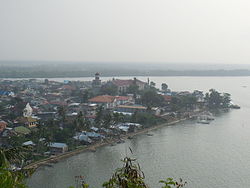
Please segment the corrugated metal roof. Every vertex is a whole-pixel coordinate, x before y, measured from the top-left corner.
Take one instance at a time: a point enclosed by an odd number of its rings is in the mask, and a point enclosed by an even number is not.
[[[50,147],[61,148],[67,147],[67,144],[63,143],[59,143],[55,142],[56,143],[50,143],[49,145]]]

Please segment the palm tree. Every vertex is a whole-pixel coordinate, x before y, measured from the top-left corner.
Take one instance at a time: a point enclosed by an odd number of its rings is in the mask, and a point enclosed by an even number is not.
[[[66,115],[66,110],[64,106],[60,106],[58,109],[58,113],[60,117],[61,117],[63,122],[65,121]]]
[[[0,151],[0,187],[12,188],[25,188],[27,187],[24,183],[25,178],[31,176],[34,171],[34,169],[28,169],[22,168],[23,163],[24,159],[24,155],[26,154],[29,149],[28,147],[17,147],[15,148],[5,149],[1,148]],[[15,169],[10,166],[13,164],[17,165],[21,165],[21,169]]]

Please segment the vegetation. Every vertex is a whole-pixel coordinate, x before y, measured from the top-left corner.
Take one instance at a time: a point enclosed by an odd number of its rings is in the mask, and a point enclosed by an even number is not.
[[[148,109],[151,109],[152,107],[161,106],[164,104],[164,98],[160,95],[157,93],[156,89],[152,88],[150,88],[146,90],[142,93],[141,99],[141,103],[146,106],[147,106]]]
[[[231,100],[230,95],[231,94],[225,93],[222,94],[220,93],[214,89],[210,89],[208,93],[206,93],[205,99],[207,103],[208,108],[213,109],[228,108],[230,105]]]
[[[0,149],[0,187],[9,188],[27,188],[27,185],[25,183],[25,179],[33,174],[34,169],[26,169],[22,168],[22,164],[23,160],[24,162],[26,151],[30,148],[24,147],[20,147],[18,148],[4,149]],[[139,164],[134,162],[137,160],[127,157],[122,160],[123,164],[122,168],[118,168],[111,177],[108,181],[103,183],[103,188],[149,188],[144,181],[145,179],[144,173],[142,172]],[[178,188],[186,186],[186,182],[183,182],[180,178],[180,182],[174,181],[171,177],[166,180],[159,181],[165,185],[161,188]],[[77,181],[77,187],[88,188],[89,186],[83,181]],[[21,168],[17,169],[11,167],[11,165],[20,166]]]
[[[131,122],[136,123],[138,123],[144,125],[146,127],[148,127],[159,124],[164,122],[165,120],[162,119],[155,116],[155,115],[147,113],[139,112],[135,112],[131,117]]]
[[[102,187],[107,188],[149,188],[149,187],[145,182],[145,176],[139,164],[137,162],[136,164],[136,159],[133,159],[129,157],[125,157],[122,161],[123,162],[123,166],[121,168],[117,168],[114,173],[108,181],[103,183]],[[183,180],[177,181],[172,178],[168,178],[165,180],[160,180],[159,183],[163,184],[162,188],[179,188],[184,187],[187,183],[188,182],[183,182]],[[76,187],[88,188],[90,186],[87,184],[82,180],[83,181],[77,181],[77,183]],[[72,188],[74,187],[69,187]]]
[[[28,148],[22,147],[15,147],[17,148],[5,149],[0,149],[0,187],[5,188],[24,188],[28,187],[25,184],[25,179],[30,176],[31,176],[34,171],[34,169],[28,169],[30,170],[19,168],[21,169],[15,168],[12,167],[21,166],[24,159],[25,153],[26,153]]]
[[[104,85],[101,87],[100,94],[105,95],[110,95],[114,96],[118,94],[117,90],[117,86],[115,86],[115,85],[111,83],[109,84]]]
[[[183,96],[173,96],[172,99],[170,106],[171,104],[171,110],[174,111],[178,111],[182,110],[184,111],[189,109],[193,109],[195,104],[196,104],[197,100],[198,99],[194,96],[190,95],[187,95]]]

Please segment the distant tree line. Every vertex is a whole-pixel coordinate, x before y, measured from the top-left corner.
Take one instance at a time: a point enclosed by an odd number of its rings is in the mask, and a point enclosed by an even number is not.
[[[94,67],[86,68],[82,69],[82,67],[76,66],[63,65],[59,67],[50,65],[38,66],[24,66],[26,67],[18,66],[5,66],[0,66],[0,78],[44,78],[67,77],[92,77],[97,70],[98,72],[98,67]],[[137,70],[129,68],[121,68],[123,69],[116,68],[110,69],[102,68],[102,76],[135,76],[133,75],[142,76],[250,76],[250,70],[245,69],[237,70],[182,70],[184,71],[176,70]]]

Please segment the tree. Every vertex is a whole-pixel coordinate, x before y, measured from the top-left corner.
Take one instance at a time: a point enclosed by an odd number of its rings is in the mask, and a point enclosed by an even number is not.
[[[25,157],[24,157],[27,152],[29,148],[27,147],[16,147],[14,148],[6,149],[0,148],[0,187],[7,188],[25,188],[27,187],[24,182],[25,179],[33,174],[34,170],[35,169],[23,169],[23,168],[16,170],[11,169],[11,164],[21,165]]]
[[[124,122],[124,115],[120,113],[113,113],[113,118],[114,124],[121,123],[119,122]]]
[[[118,89],[116,85],[107,83],[108,84],[103,85],[101,88],[100,93],[104,95],[107,94],[105,95],[110,95],[114,96],[118,94]]]
[[[104,111],[104,107],[103,106],[99,106],[96,111],[95,124],[95,126],[100,127],[102,126],[103,122]]]
[[[141,97],[141,101],[143,105],[145,105],[150,109],[155,106],[162,106],[164,102],[164,98],[160,95],[154,90],[153,89],[149,89],[149,90],[144,91]]]
[[[113,122],[113,118],[111,113],[106,113],[108,114],[104,115],[103,120],[103,125],[105,128],[109,128],[110,126]]]
[[[165,83],[162,83],[161,88],[163,91],[167,91],[168,87],[169,86]]]
[[[83,102],[88,102],[88,98],[89,99],[94,96],[92,92],[89,90],[85,90],[82,95],[81,100],[81,102],[85,103]]]
[[[59,106],[58,111],[59,116],[61,117],[63,122],[65,121],[66,117],[66,108],[63,106]]]
[[[146,188],[149,187],[145,184],[144,179],[145,178],[144,174],[140,169],[140,168],[139,164],[134,164],[135,159],[132,159],[128,157],[125,157],[123,160],[123,167],[116,170],[115,172],[108,182],[103,183],[103,187],[108,188]]]
[[[230,105],[231,99],[231,95],[228,93],[223,93],[222,100],[222,105],[224,108],[228,108]]]
[[[206,101],[208,106],[210,109],[227,108],[229,107],[231,101],[230,94],[226,93],[220,94],[222,93],[220,93],[214,89],[210,89],[208,93],[206,93],[205,98]]]
[[[138,95],[139,90],[139,86],[135,84],[133,84],[129,86],[127,90],[127,93],[133,94],[135,97],[137,93]]]
[[[153,88],[155,88],[156,84],[156,82],[155,84],[152,80],[150,83],[150,87]]]
[[[107,182],[103,183],[103,187],[106,188],[149,188],[149,187],[144,181],[145,177],[143,172],[142,172],[139,164],[134,162],[137,160],[129,157],[126,157],[122,160],[123,164],[122,168],[118,168],[112,176]],[[181,178],[179,182],[174,180],[173,178],[167,178],[167,181],[163,180],[159,181],[165,185],[161,188],[179,188],[183,187],[188,183],[184,182]]]

